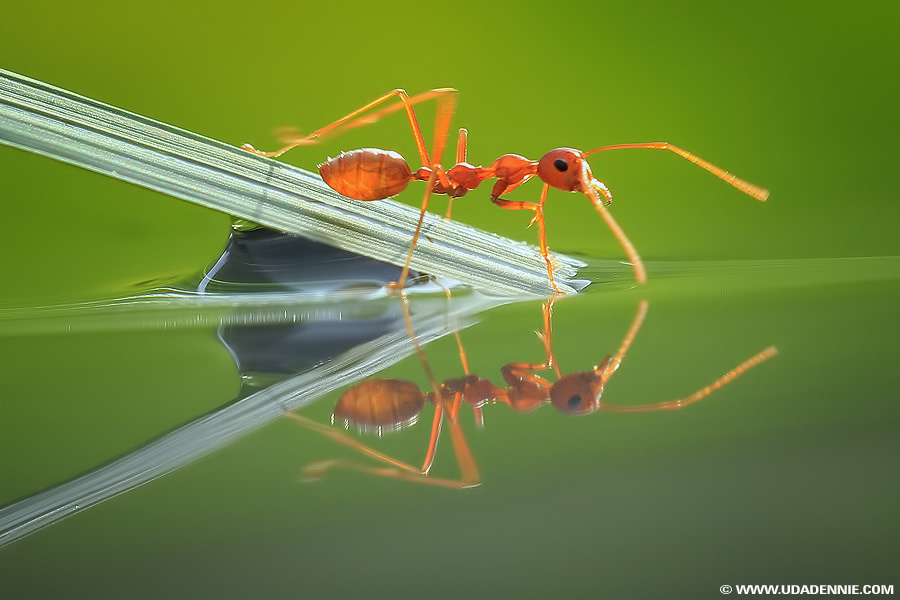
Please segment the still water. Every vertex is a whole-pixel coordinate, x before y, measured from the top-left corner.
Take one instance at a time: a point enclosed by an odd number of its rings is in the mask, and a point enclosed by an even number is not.
[[[770,345],[780,353],[686,409],[628,414],[602,412],[574,417],[545,406],[523,414],[501,404],[485,405],[481,427],[469,406],[462,406],[459,423],[483,482],[476,489],[450,490],[338,468],[305,482],[304,468],[333,458],[374,467],[378,463],[329,437],[279,416],[286,409],[328,426],[338,397],[357,381],[374,377],[406,380],[427,391],[430,381],[406,334],[400,302],[368,284],[321,294],[225,285],[209,297],[152,290],[126,290],[138,300],[5,310],[0,326],[5,371],[0,502],[9,505],[48,490],[67,517],[43,515],[49,525],[33,532],[22,524],[1,550],[4,587],[15,597],[61,597],[73,589],[94,597],[281,596],[457,597],[465,593],[642,597],[714,596],[721,584],[779,580],[784,572],[805,581],[875,583],[895,563],[898,481],[896,307],[900,261],[892,258],[649,264],[651,283],[634,289],[619,263],[595,261],[580,273],[595,282],[582,293],[553,303],[551,348],[562,375],[589,370],[617,351],[644,306],[647,312],[619,369],[606,385],[603,401],[618,406],[649,404],[686,397]],[[427,288],[411,297],[412,322],[437,381],[464,375],[454,331],[458,331],[470,371],[501,386],[504,364],[544,362],[542,299],[510,302],[455,289],[452,300]],[[418,465],[426,455],[433,407],[426,405],[418,424],[380,437],[349,431],[348,436],[397,459]],[[446,424],[430,476],[453,479],[460,476]],[[539,374],[554,382],[552,369]]]
[[[302,482],[306,466],[331,459],[378,463],[278,414],[285,409],[327,425],[340,395],[360,378],[389,377],[430,387],[422,364],[409,344],[399,302],[366,283],[341,296],[230,289],[223,297],[160,294],[166,288],[196,289],[229,237],[228,216],[3,146],[0,150],[4,224],[0,253],[0,508],[43,497],[47,525],[0,546],[0,598],[469,598],[720,598],[723,584],[900,585],[898,303],[900,280],[896,168],[900,121],[896,50],[900,3],[581,2],[575,19],[557,3],[437,3],[192,3],[140,5],[5,3],[0,48],[2,67],[236,146],[276,147],[274,129],[286,124],[311,132],[397,86],[414,93],[447,85],[461,90],[453,127],[468,127],[472,164],[486,164],[507,152],[537,158],[552,148],[668,140],[773,191],[769,203],[758,204],[674,156],[624,152],[592,157],[592,170],[615,194],[613,213],[647,263],[649,283],[635,289],[618,245],[590,205],[563,193],[551,195],[546,208],[550,248],[588,261],[580,275],[595,283],[553,306],[553,350],[562,374],[588,370],[618,350],[643,300],[647,317],[602,399],[623,407],[685,397],[771,345],[779,354],[685,410],[572,417],[547,406],[522,414],[500,404],[484,406],[482,428],[465,405],[459,421],[483,480],[476,489],[450,490],[336,468],[315,482]],[[543,361],[541,299],[501,303],[455,288],[450,306],[439,290],[410,295],[414,326],[438,382],[464,374],[453,332],[458,329],[471,372],[501,385],[504,364]],[[409,127],[400,116],[283,158],[306,169],[343,150],[374,146],[417,156]],[[499,210],[475,193],[454,205],[454,219],[534,244],[527,216]],[[417,425],[380,437],[351,435],[382,452],[419,466],[426,455],[433,407],[426,405]],[[459,476],[446,427],[434,460],[433,477]],[[64,518],[53,512],[56,490],[73,491]],[[515,199],[536,202],[540,190],[523,185]],[[421,187],[399,200],[418,207]]]

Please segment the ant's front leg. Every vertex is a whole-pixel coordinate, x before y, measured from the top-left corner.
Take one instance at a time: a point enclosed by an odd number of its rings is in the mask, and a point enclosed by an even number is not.
[[[554,271],[555,267],[549,253],[549,248],[547,242],[545,223],[543,212],[543,206],[549,190],[549,184],[544,184],[538,203],[506,200],[499,195],[509,190],[504,180],[499,180],[495,185],[491,198],[492,202],[501,208],[509,210],[533,210],[534,215],[529,225],[537,223],[538,229],[540,253],[545,262],[550,284],[557,295],[562,294],[555,282]]]
[[[536,332],[544,347],[545,355],[543,363],[529,363],[521,362],[508,364],[501,368],[502,375],[509,388],[506,395],[506,401],[515,410],[524,412],[532,410],[549,401],[551,385],[546,379],[535,374],[535,372],[553,368],[558,379],[562,375],[554,357],[552,346],[552,314],[553,296],[542,306],[543,320],[543,332]]]

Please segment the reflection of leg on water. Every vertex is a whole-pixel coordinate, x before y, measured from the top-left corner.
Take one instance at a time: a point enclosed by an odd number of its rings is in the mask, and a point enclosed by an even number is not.
[[[776,348],[771,346],[747,359],[708,385],[681,399],[648,404],[630,405],[611,405],[601,400],[604,386],[621,366],[647,316],[648,301],[640,300],[635,315],[616,352],[590,371],[562,375],[554,354],[552,328],[552,299],[543,305],[543,331],[537,334],[544,348],[544,361],[532,363],[520,362],[506,364],[500,369],[507,387],[498,387],[487,380],[470,373],[467,359],[458,332],[456,336],[464,376],[439,383],[417,339],[412,326],[410,303],[405,295],[400,296],[406,328],[431,387],[431,392],[423,392],[411,382],[388,379],[372,379],[356,385],[345,392],[335,410],[335,416],[362,429],[370,428],[380,432],[413,423],[428,399],[435,405],[429,443],[422,466],[418,467],[378,451],[344,432],[293,413],[286,415],[296,422],[381,463],[386,466],[368,466],[352,460],[335,459],[316,462],[306,467],[305,474],[309,479],[320,478],[331,469],[338,467],[381,476],[453,488],[465,488],[481,484],[479,469],[459,423],[459,412],[463,402],[476,410],[476,423],[480,421],[481,407],[487,403],[505,403],[517,412],[527,412],[549,403],[562,412],[578,415],[599,411],[640,413],[684,408],[701,400],[748,371],[776,355]],[[460,475],[458,479],[430,477],[442,425],[446,421]],[[536,373],[552,368],[558,378],[552,383]]]
[[[457,419],[462,397],[461,392],[455,392],[452,404],[448,403],[444,389],[436,380],[425,355],[416,338],[412,325],[408,298],[403,293],[400,298],[408,333],[429,380],[432,390],[430,395],[435,407],[428,447],[421,467],[417,467],[378,451],[334,428],[316,422],[295,413],[286,413],[287,417],[304,426],[389,466],[385,467],[365,466],[354,461],[337,459],[318,462],[307,466],[304,472],[308,479],[319,479],[330,469],[340,467],[381,476],[395,478],[453,488],[465,488],[480,485],[480,472]],[[430,478],[429,473],[433,463],[445,413],[450,431],[451,442],[460,472],[460,479]],[[410,384],[398,380],[378,379],[355,386],[346,392],[342,400],[363,385],[375,386],[375,394],[370,395],[369,404],[379,401],[390,403],[390,407],[395,413],[399,399],[398,386]]]

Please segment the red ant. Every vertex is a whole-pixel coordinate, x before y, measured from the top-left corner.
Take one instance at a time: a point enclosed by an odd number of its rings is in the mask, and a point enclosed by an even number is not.
[[[503,403],[520,412],[528,412],[550,402],[560,412],[581,416],[597,411],[629,413],[682,409],[699,401],[747,371],[777,354],[777,349],[771,346],[746,360],[712,383],[681,399],[649,404],[627,406],[606,404],[602,399],[604,386],[621,365],[646,316],[648,304],[644,299],[640,302],[635,316],[617,352],[591,370],[563,376],[553,355],[551,331],[552,297],[543,307],[543,333],[538,334],[544,344],[545,358],[542,363],[510,363],[500,369],[507,387],[498,387],[488,380],[469,373],[465,352],[457,333],[456,337],[465,376],[438,384],[417,341],[411,337],[431,385],[431,391],[424,392],[413,382],[394,379],[370,379],[354,385],[341,396],[334,410],[332,422],[341,422],[347,429],[352,425],[362,431],[381,433],[402,429],[415,423],[427,401],[435,405],[429,443],[422,466],[418,467],[380,452],[336,429],[291,412],[284,415],[301,424],[386,465],[381,467],[369,466],[354,461],[337,459],[322,461],[306,466],[305,473],[308,479],[317,479],[333,467],[342,467],[382,476],[458,489],[478,486],[481,482],[478,466],[463,433],[458,417],[462,402],[472,406],[477,424],[483,425],[481,409],[487,403]],[[460,474],[459,479],[429,477],[445,415],[450,430],[451,440]],[[534,372],[553,368],[558,380],[553,384]],[[412,331],[407,298],[402,296],[407,329]]]
[[[325,127],[303,137],[290,136],[286,146],[274,152],[258,151],[248,144],[241,147],[260,156],[277,157],[295,147],[314,143],[342,128],[347,129],[374,123],[389,113],[405,109],[411,126],[422,167],[414,173],[404,158],[398,152],[369,148],[345,152],[317,166],[323,180],[336,191],[350,198],[363,201],[380,200],[399,194],[413,180],[427,182],[419,220],[401,277],[393,288],[402,290],[431,194],[446,194],[452,199],[447,214],[449,218],[452,200],[475,188],[487,179],[496,178],[491,194],[491,202],[504,209],[534,211],[532,222],[538,224],[540,252],[546,263],[549,280],[556,293],[561,293],[555,283],[546,237],[543,209],[549,187],[586,194],[624,249],[633,267],[638,284],[646,282],[646,270],[635,248],[606,207],[612,202],[612,196],[606,185],[593,177],[587,157],[598,152],[621,149],[649,149],[668,150],[706,170],[759,201],[767,200],[769,191],[741,179],[685,150],[664,142],[623,144],[600,147],[587,152],[565,147],[552,150],[536,161],[514,154],[503,155],[487,167],[476,167],[466,162],[467,130],[459,129],[455,166],[445,171],[441,164],[452,117],[457,103],[457,90],[450,88],[439,88],[411,97],[402,89],[393,90]],[[413,105],[435,98],[438,104],[432,152],[429,156]],[[507,200],[503,196],[522,184],[536,174],[544,183],[538,203]],[[363,115],[395,97],[402,101]]]

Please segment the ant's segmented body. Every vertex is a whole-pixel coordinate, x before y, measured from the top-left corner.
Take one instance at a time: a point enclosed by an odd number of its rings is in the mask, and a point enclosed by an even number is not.
[[[261,152],[248,145],[242,147],[261,156],[276,157],[295,147],[314,143],[339,130],[371,124],[390,113],[405,109],[412,130],[422,167],[414,171],[398,152],[369,148],[346,152],[319,165],[319,172],[326,183],[344,196],[363,201],[381,200],[395,195],[404,190],[410,181],[426,181],[427,185],[422,202],[420,217],[402,275],[394,287],[401,290],[408,273],[411,258],[420,234],[423,219],[431,194],[446,194],[452,199],[460,197],[489,179],[496,179],[489,199],[499,207],[510,210],[528,210],[534,213],[532,221],[538,225],[540,252],[546,263],[549,281],[557,293],[546,236],[543,208],[550,187],[587,196],[625,250],[639,284],[646,282],[646,271],[639,254],[607,208],[613,199],[609,189],[593,176],[586,158],[598,152],[623,149],[653,149],[670,151],[704,169],[759,201],[767,200],[768,190],[747,182],[679,147],[663,142],[623,144],[600,147],[586,152],[566,147],[553,149],[537,161],[515,154],[503,155],[486,167],[474,166],[467,162],[467,131],[459,130],[455,165],[445,170],[441,162],[458,93],[453,88],[440,88],[412,97],[402,90],[393,90],[325,127],[307,136],[293,136],[285,147],[273,152]],[[433,147],[429,155],[413,106],[417,104],[434,98],[438,104]],[[536,175],[544,184],[538,203],[507,200],[504,196]],[[395,98],[401,102],[373,110]]]

